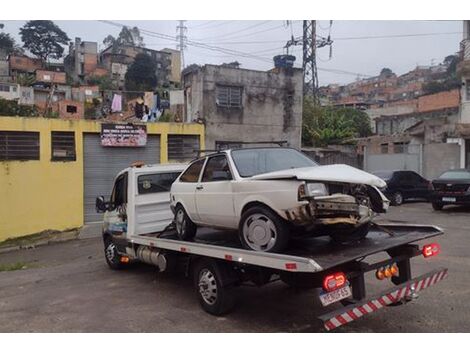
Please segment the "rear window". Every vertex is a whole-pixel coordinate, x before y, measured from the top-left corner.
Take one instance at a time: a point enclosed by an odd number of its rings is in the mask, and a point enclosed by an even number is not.
[[[165,192],[169,192],[172,184],[180,174],[180,172],[171,172],[167,173],[150,174],[138,176],[138,194],[145,194]]]
[[[450,170],[452,171],[448,171],[444,172],[440,177],[439,175],[439,179],[470,179],[470,172],[465,170]]]

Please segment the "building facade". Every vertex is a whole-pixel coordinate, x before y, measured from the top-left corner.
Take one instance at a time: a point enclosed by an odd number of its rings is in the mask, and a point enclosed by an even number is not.
[[[303,95],[302,90],[303,79],[302,70],[298,69],[274,69],[268,72],[236,68],[228,66],[205,65],[201,67],[193,67],[183,72],[183,84],[185,104],[185,121],[200,121],[205,124],[206,132],[206,145],[209,149],[239,146],[241,142],[278,141],[287,141],[289,146],[300,149],[301,144],[302,102]]]

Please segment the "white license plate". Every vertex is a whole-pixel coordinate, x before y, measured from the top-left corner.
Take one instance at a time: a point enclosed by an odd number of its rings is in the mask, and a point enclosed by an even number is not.
[[[345,286],[341,288],[331,292],[327,292],[321,293],[319,297],[323,306],[327,306],[331,304],[351,296],[352,295],[350,286]]]
[[[443,196],[442,201],[447,202],[456,202],[456,198],[454,197],[444,197]]]

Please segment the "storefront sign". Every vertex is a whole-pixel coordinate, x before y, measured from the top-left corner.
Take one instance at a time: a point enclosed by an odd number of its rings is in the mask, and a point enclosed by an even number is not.
[[[147,141],[147,133],[145,125],[119,124],[101,124],[101,145],[108,147],[142,147],[146,145]]]

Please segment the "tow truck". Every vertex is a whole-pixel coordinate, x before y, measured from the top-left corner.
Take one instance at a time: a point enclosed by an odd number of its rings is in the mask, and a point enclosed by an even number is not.
[[[192,242],[179,240],[174,229],[169,194],[171,184],[187,166],[178,164],[147,165],[137,163],[123,170],[116,176],[110,200],[106,202],[103,196],[96,198],[96,211],[104,213],[103,234],[105,259],[111,269],[120,270],[126,268],[131,262],[138,261],[156,266],[159,272],[177,273],[182,272],[193,280],[196,294],[203,310],[213,315],[225,315],[236,306],[235,288],[248,282],[261,286],[280,280],[292,287],[307,289],[315,289],[323,306],[336,308],[318,316],[327,332],[383,308],[404,304],[416,299],[422,291],[446,278],[449,270],[442,267],[432,269],[417,277],[412,277],[411,258],[422,257],[427,260],[439,254],[441,246],[434,240],[444,232],[437,226],[428,225],[376,222],[365,239],[349,243],[336,243],[328,237],[307,238],[299,234],[284,253],[269,253],[243,249],[236,234],[229,236],[226,231],[200,229]],[[388,287],[379,293],[372,294],[368,293],[365,275],[371,272]]]

